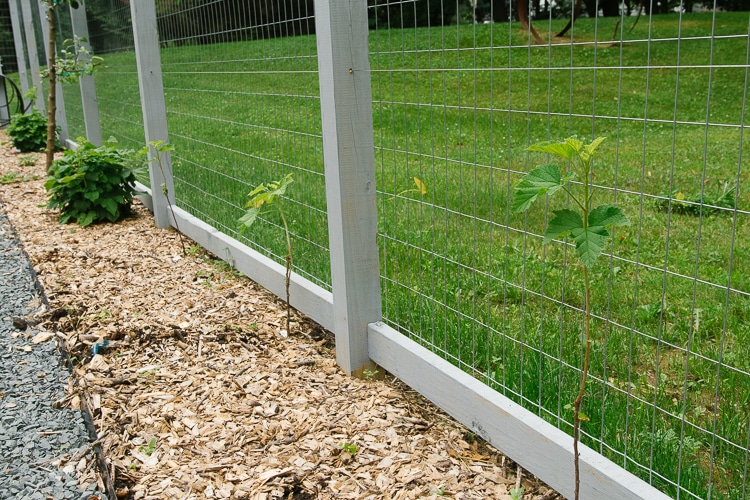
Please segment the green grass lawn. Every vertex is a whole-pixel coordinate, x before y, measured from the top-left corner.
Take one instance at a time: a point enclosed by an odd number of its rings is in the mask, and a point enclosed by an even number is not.
[[[657,16],[622,34],[623,43],[610,43],[616,20],[578,19],[572,36],[544,46],[532,45],[516,23],[370,32],[372,83],[384,315],[388,323],[564,430],[570,431],[581,356],[582,288],[571,246],[560,241],[542,248],[540,235],[552,209],[565,205],[537,206],[522,216],[509,212],[512,183],[546,158],[524,151],[530,143],[577,134],[583,138],[607,136],[596,164],[596,201],[615,202],[628,213],[633,224],[617,231],[607,255],[595,268],[593,375],[584,404],[584,442],[670,494],[721,499],[747,498],[750,398],[750,238],[747,152],[745,92],[747,83],[747,13],[702,14]],[[319,94],[313,36],[249,42],[163,48],[162,58],[171,142],[175,145],[175,190],[180,206],[282,262],[285,249],[281,224],[271,213],[243,236],[236,234],[247,193],[260,183],[295,173],[288,206],[297,272],[327,288],[330,282]],[[141,147],[143,134],[134,55],[128,52],[106,55],[106,66],[96,76],[104,137],[113,135],[127,147]],[[680,201],[702,198],[709,206],[723,199],[732,209],[717,210]],[[425,182],[427,194],[403,193],[413,187],[413,176]],[[536,24],[541,32],[559,30],[562,22]]]

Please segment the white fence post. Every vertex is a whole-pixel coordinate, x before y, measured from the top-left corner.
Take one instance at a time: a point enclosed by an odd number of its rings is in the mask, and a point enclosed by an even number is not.
[[[367,0],[315,0],[315,11],[328,216],[332,281],[334,326],[337,362],[348,374],[359,375],[372,366],[368,353],[367,325],[382,318],[377,240],[377,216],[368,37]]]
[[[24,95],[28,92],[29,88],[28,79],[27,67],[24,55],[25,53],[24,45],[22,36],[23,24],[21,20],[17,0],[9,0],[11,24],[16,52],[16,57],[18,68],[19,77],[21,82],[21,89]]]
[[[36,38],[34,30],[34,20],[31,8],[31,0],[21,0],[22,12],[24,23],[24,30],[26,41],[27,52],[31,71],[32,82],[36,88],[36,107],[39,112],[44,115],[46,111],[46,107],[44,103],[44,98],[39,96],[42,92],[41,78],[41,74],[38,55]]]
[[[95,145],[101,145],[102,140],[97,97],[96,93],[95,80],[93,75],[82,75],[79,80],[82,104],[82,108],[87,138],[88,141]],[[70,6],[70,12],[74,36],[88,40],[89,35],[88,29],[85,3],[80,1],[77,9]],[[87,41],[81,44],[91,53],[91,47]]]
[[[168,133],[162,76],[155,4],[154,0],[139,0],[130,2],[141,101],[146,142],[164,141],[168,143]],[[151,191],[156,227],[165,228],[173,224],[169,209],[169,202],[174,203],[174,190],[170,155],[167,151],[162,157],[163,172],[154,161],[150,163],[150,175]],[[153,160],[155,155],[154,148],[149,147],[149,158]]]
[[[56,83],[56,104],[55,121],[60,130],[59,136],[61,144],[65,145],[69,138],[62,85],[59,78]],[[46,59],[48,61],[50,56],[49,51],[49,35],[48,26],[46,22],[47,16],[47,8],[54,8],[39,0],[37,3],[41,24],[40,28],[43,36]]]

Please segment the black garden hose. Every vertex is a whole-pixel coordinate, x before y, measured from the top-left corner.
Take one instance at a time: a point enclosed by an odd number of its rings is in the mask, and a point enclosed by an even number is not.
[[[6,102],[0,101],[0,112],[4,109],[8,112],[6,113],[0,113],[0,117],[10,117],[7,119],[0,119],[0,127],[4,127],[8,125],[10,121],[9,118],[16,114],[26,113],[27,109],[24,105],[23,98],[21,91],[13,80],[1,73],[0,74],[0,84],[4,87],[6,99]],[[29,106],[32,105],[30,101]]]

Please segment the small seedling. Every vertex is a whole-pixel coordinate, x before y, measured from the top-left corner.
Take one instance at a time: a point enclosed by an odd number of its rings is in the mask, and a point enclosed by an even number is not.
[[[358,448],[356,444],[346,442],[343,443],[338,446],[341,450],[350,454],[353,456],[358,452]]]
[[[523,496],[525,490],[524,487],[519,487],[517,488],[511,488],[509,492],[510,496],[511,496],[512,500],[520,500],[524,497]]]
[[[610,239],[609,227],[630,224],[622,209],[608,204],[592,207],[593,190],[591,185],[593,177],[592,164],[597,148],[606,139],[601,136],[587,145],[573,136],[561,142],[540,143],[532,146],[526,150],[554,155],[567,160],[572,169],[563,176],[557,165],[548,164],[537,167],[527,174],[516,184],[512,206],[514,212],[526,212],[534,201],[546,194],[550,195],[560,190],[565,192],[578,210],[567,209],[555,210],[544,235],[543,244],[548,244],[556,239],[569,235],[573,240],[581,263],[584,291],[584,356],[578,393],[573,403],[573,436],[575,483],[574,499],[578,500],[580,487],[579,454],[578,450],[581,421],[589,419],[580,410],[585,391],[589,368],[592,338],[590,331],[591,307],[591,287],[589,269],[601,254]],[[571,183],[576,178],[581,179],[576,187],[582,188],[582,194],[574,194]]]
[[[31,155],[26,155],[28,156],[23,156],[19,158],[18,162],[19,166],[29,167],[34,166],[35,166],[37,162],[37,158],[35,156]]]
[[[366,369],[362,372],[365,379],[365,380],[369,381],[373,379],[379,372],[377,369],[371,370]]]
[[[21,182],[21,179],[19,175],[15,173],[4,174],[0,179],[0,184],[9,184]]]
[[[246,213],[239,221],[242,225],[241,230],[251,227],[261,212],[263,205],[269,205],[273,204],[277,209],[282,221],[285,233],[287,250],[286,261],[286,272],[285,281],[287,316],[287,320],[286,331],[290,332],[291,309],[290,308],[290,294],[289,290],[292,267],[292,250],[290,234],[286,217],[282,207],[281,201],[288,187],[293,181],[293,174],[289,173],[285,177],[278,181],[269,182],[268,184],[261,184],[248,194],[249,200],[246,205],[247,210]]]
[[[143,445],[138,448],[138,451],[145,454],[146,456],[150,456],[154,453],[157,441],[157,438],[153,438],[149,441],[148,446]]]

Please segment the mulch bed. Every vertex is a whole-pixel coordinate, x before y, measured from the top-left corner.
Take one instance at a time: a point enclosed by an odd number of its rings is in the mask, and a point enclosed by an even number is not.
[[[382,380],[359,380],[348,377],[336,366],[333,335],[299,313],[293,312],[291,334],[286,334],[284,302],[187,240],[184,254],[177,231],[156,229],[150,212],[136,202],[132,216],[118,223],[89,226],[59,225],[56,213],[45,208],[44,171],[42,154],[34,166],[21,166],[21,154],[14,152],[6,136],[0,131],[0,210],[6,212],[19,234],[49,299],[49,309],[40,317],[41,325],[65,345],[76,369],[67,399],[57,403],[77,408],[86,407],[92,415],[111,477],[120,498],[146,499],[167,498],[295,498],[407,499],[434,496],[511,499],[510,490],[522,486],[524,499],[562,498],[387,373]]]

